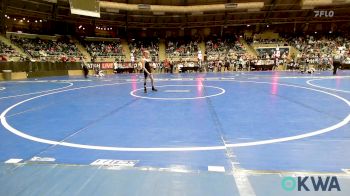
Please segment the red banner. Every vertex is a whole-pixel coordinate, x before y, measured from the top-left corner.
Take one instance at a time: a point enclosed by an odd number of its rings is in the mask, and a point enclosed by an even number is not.
[[[101,68],[104,69],[113,69],[114,67],[114,63],[112,62],[105,62],[101,63]]]

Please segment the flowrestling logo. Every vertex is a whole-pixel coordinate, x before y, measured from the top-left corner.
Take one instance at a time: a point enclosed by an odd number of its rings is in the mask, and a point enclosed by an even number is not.
[[[315,15],[313,16],[316,17],[333,17],[334,15],[334,11],[332,10],[329,11],[325,10],[314,10]]]
[[[293,177],[287,176],[289,177],[284,177],[281,182],[281,184],[282,188],[286,191],[341,191],[340,185],[338,180],[336,176],[323,176],[325,177],[317,176],[311,176],[297,177]]]

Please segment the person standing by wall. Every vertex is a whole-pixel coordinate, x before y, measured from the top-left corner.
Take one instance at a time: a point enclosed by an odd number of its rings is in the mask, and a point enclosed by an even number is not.
[[[172,61],[169,62],[170,66],[170,73],[173,74],[174,62]]]
[[[81,64],[83,71],[85,79],[86,78],[88,78],[88,75],[89,71],[87,66],[83,59],[83,57],[80,57]]]
[[[337,71],[337,70],[340,66],[342,61],[342,55],[340,51],[337,51],[333,57],[333,75],[336,75]]]

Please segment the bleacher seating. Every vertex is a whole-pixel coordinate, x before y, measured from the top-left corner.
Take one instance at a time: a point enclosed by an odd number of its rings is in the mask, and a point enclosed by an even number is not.
[[[198,48],[199,41],[186,38],[184,39],[169,39],[166,43],[166,52],[167,58],[172,59],[195,58],[196,58],[198,53],[199,47]]]
[[[94,58],[117,58],[121,60],[125,58],[125,55],[122,46],[121,42],[119,39],[115,39],[112,41],[100,41],[96,40],[92,41],[85,41],[85,44],[84,44],[89,54]]]
[[[10,46],[9,46],[4,43],[0,41],[0,61],[9,61],[11,58],[16,57],[20,57],[20,54],[14,49]]]
[[[156,61],[158,61],[159,57],[159,39],[130,39],[128,43],[129,43],[129,46],[131,54],[134,56],[135,61],[140,60],[142,57],[142,51],[144,50],[148,50],[150,53],[150,57]]]
[[[212,37],[206,41],[206,47],[207,59],[210,60],[215,60],[220,59],[222,60],[226,58],[227,59],[231,59],[238,55],[242,55],[246,53],[246,51],[242,44],[235,38],[233,37],[224,38]]]
[[[62,37],[56,40],[48,40],[37,38],[33,39],[15,36],[11,36],[11,41],[20,47],[31,56],[33,60],[40,61],[77,61],[81,55],[77,48],[75,44],[71,42],[68,38]]]

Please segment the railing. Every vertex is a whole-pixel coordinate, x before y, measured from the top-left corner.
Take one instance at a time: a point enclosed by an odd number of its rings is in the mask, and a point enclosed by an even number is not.
[[[77,52],[68,54],[64,52],[47,52],[45,51],[41,52],[45,54],[44,55],[39,52],[41,51],[27,51],[32,54],[34,54],[30,56],[36,55],[40,57],[55,56],[65,55],[66,56],[74,56],[79,57],[83,55]]]
[[[107,53],[107,54],[107,55],[103,55],[99,56],[101,55],[96,55],[97,58],[104,58],[119,57],[125,57],[125,55],[124,54],[110,53]],[[112,56],[111,54],[113,54]],[[109,54],[110,54],[110,55],[108,55]]]
[[[78,62],[68,62],[70,63],[59,62],[0,62],[0,70],[11,70],[14,72],[40,73],[47,72],[53,72],[62,71],[59,73],[64,73],[64,71],[73,70],[82,70],[82,63]],[[91,68],[93,68],[93,65],[99,64],[101,69],[110,70],[115,69],[117,73],[124,72],[142,72],[142,70],[138,67],[136,63],[132,64],[131,62],[120,62],[118,63],[94,63]],[[193,65],[189,66],[185,65],[181,67],[182,71],[192,70],[197,71],[207,71],[210,69],[213,71],[224,69],[224,65],[223,64],[220,69],[215,62],[211,68],[209,66],[209,63],[214,61],[205,61],[201,63],[201,67],[196,61],[192,61]],[[250,66],[246,66],[245,70],[263,70],[271,70],[275,65],[270,61],[263,64],[250,63]],[[225,69],[230,71],[235,70],[241,70],[245,68],[239,65],[239,63],[235,62],[230,64],[229,69]],[[169,71],[171,67],[160,66],[161,64],[155,68],[156,72],[162,72]],[[179,64],[182,62],[173,62],[173,66],[175,70],[179,71]],[[350,64],[342,64],[342,69],[350,69]],[[34,73],[33,77],[36,77]],[[68,74],[68,72],[65,73]]]
[[[256,47],[274,47],[278,46],[280,47],[284,46],[285,47],[289,46],[289,43],[287,42],[280,42],[266,43],[262,43],[258,42],[260,43],[252,43],[251,46]],[[283,45],[286,44],[287,44],[287,46]]]
[[[0,53],[0,56],[4,56],[13,57],[18,57],[21,55],[18,53]]]
[[[207,55],[219,55],[224,54],[235,53],[239,54],[246,53],[246,50],[233,50],[232,52],[228,51],[222,52],[224,51],[211,51],[207,52]]]

